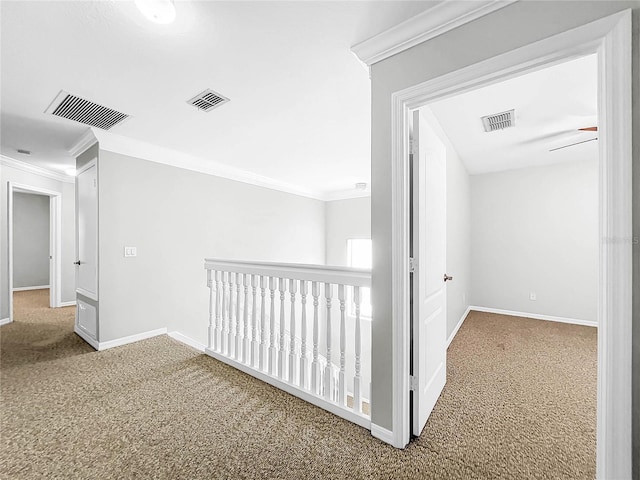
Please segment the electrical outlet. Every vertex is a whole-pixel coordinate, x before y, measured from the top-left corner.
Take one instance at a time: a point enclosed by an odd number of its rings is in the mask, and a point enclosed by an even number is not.
[[[529,296],[529,298],[531,301],[535,301],[537,300],[537,296],[535,292],[531,292]]]
[[[463,303],[466,303],[466,293],[462,293],[462,299]]]
[[[127,257],[133,257],[137,256],[137,247],[129,247],[125,246],[124,249],[124,256]]]

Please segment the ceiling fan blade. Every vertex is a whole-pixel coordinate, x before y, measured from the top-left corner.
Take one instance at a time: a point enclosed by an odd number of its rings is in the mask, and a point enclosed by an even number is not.
[[[579,142],[574,143],[567,145],[559,147],[549,150],[549,152],[551,152],[562,149],[577,145],[593,141],[598,140],[597,136],[596,138],[591,139]]]
[[[594,127],[590,127],[580,128],[577,130],[581,131],[591,131],[596,132],[598,131],[598,127],[596,126],[592,126]]]

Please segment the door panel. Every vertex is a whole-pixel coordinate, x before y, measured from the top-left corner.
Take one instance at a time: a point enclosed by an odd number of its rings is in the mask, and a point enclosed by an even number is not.
[[[77,214],[77,248],[79,265],[76,265],[76,278],[77,292],[94,300],[98,300],[98,255],[97,246],[98,214],[97,181],[97,165],[93,165],[80,173],[76,178],[77,198],[76,210]]]
[[[413,375],[417,380],[413,394],[413,416],[412,433],[419,436],[446,383],[446,284],[443,279],[446,269],[446,148],[417,110],[413,116],[412,197],[412,252],[414,260],[412,321],[413,335]]]

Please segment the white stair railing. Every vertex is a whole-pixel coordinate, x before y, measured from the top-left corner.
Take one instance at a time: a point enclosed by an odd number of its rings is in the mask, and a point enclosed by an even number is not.
[[[363,366],[370,367],[370,359],[362,356],[363,330],[371,326],[361,318],[361,289],[371,287],[371,271],[362,269],[310,265],[263,263],[205,259],[210,304],[207,354],[288,392],[366,428],[370,428],[370,417],[368,411],[363,411],[364,388],[369,388],[362,376]],[[355,367],[348,371],[347,359]],[[309,302],[313,314],[308,315]],[[353,400],[349,407],[348,396]]]

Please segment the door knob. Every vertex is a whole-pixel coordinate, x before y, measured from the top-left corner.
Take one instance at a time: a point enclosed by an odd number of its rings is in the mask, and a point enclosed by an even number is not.
[[[445,272],[444,277],[444,282],[453,280],[453,277],[452,276],[448,276]]]
[[[79,265],[77,266],[81,265],[81,261],[79,260],[74,262],[73,261],[74,265]]]

